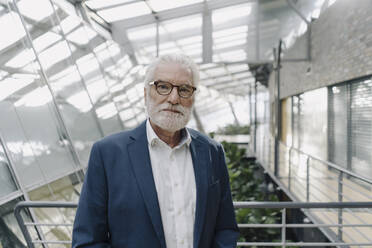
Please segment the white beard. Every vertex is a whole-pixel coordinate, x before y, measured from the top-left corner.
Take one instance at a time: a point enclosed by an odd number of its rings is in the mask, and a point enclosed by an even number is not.
[[[174,105],[167,103],[163,103],[156,106],[154,102],[149,95],[147,97],[146,106],[149,118],[154,124],[167,131],[171,132],[175,132],[179,130],[184,128],[190,119],[191,115],[191,107],[189,108],[184,107],[181,105]],[[181,113],[176,113],[168,111],[161,111],[164,109],[171,109],[177,111]]]

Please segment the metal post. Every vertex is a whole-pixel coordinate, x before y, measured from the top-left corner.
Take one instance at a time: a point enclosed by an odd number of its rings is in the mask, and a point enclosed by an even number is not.
[[[155,16],[156,22],[156,57],[159,57],[159,45],[160,41],[159,28],[159,21],[157,16]]]
[[[347,168],[350,172],[352,169],[352,125],[351,121],[352,115],[351,104],[352,106],[351,88],[351,84],[348,83],[346,86],[347,102],[346,101],[347,111],[347,140],[345,141],[347,145],[346,160],[347,158]]]
[[[255,57],[258,62],[260,58],[260,0],[257,0],[256,3],[256,20],[255,18],[256,24],[256,43],[255,41],[256,48],[256,52]]]
[[[282,227],[281,234],[282,244],[282,248],[285,248],[286,246],[286,208],[283,208],[282,211]]]
[[[240,126],[240,124],[234,109],[233,105],[231,101],[227,101],[229,105],[231,112],[234,118],[235,125]]]
[[[339,202],[343,202],[343,172],[341,171],[339,172],[338,185],[338,200]],[[342,226],[341,226],[343,222],[343,208],[339,208],[338,211],[338,224],[340,225],[338,229],[338,236],[339,241],[342,241],[342,232],[343,234]]]
[[[291,188],[291,163],[292,165],[291,161],[291,158],[292,146],[289,150],[289,152],[288,157],[289,155],[288,162],[288,189],[290,192]]]
[[[254,118],[255,116],[254,121],[254,153],[256,153],[257,147],[256,148],[257,144],[257,122],[258,124],[257,119],[257,87],[258,83],[256,79],[255,79],[254,96]]]
[[[276,122],[275,133],[275,154],[274,173],[277,177],[278,176],[279,170],[279,161],[280,157],[279,152],[279,145],[281,134],[281,115],[280,94],[280,76],[281,58],[281,54],[282,40],[279,40],[278,52],[277,55],[274,48],[274,53],[276,56],[275,71],[276,73],[275,78],[276,92],[275,97],[276,95],[275,102],[276,108],[275,115],[276,119],[275,124]]]
[[[252,135],[253,137],[252,132],[253,134],[252,129],[253,124],[252,117],[253,119],[252,112],[252,87],[250,83],[249,85],[249,90],[248,94],[249,100],[249,117],[250,133],[250,142],[249,140],[251,149],[252,152]]]
[[[309,175],[310,169],[310,158],[308,155],[306,163],[306,199],[308,203],[310,199],[310,173]]]

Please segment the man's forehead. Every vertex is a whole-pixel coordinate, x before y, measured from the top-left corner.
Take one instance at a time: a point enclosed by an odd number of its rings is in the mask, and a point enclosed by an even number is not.
[[[185,65],[180,64],[176,63],[160,63],[155,69],[154,75],[155,79],[172,80],[178,80],[192,82],[192,71]]]

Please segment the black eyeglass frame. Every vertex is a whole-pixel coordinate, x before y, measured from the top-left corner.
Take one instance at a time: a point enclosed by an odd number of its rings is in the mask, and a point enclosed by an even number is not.
[[[149,85],[155,85],[156,90],[159,95],[170,95],[173,90],[174,86],[175,87],[177,88],[177,92],[180,97],[186,99],[192,97],[194,93],[197,89],[197,88],[191,85],[185,84],[177,85],[173,85],[172,83],[165,81],[161,80],[157,80],[149,83]],[[168,94],[160,93],[158,89],[158,84],[160,83],[166,83],[170,85],[172,87]],[[181,87],[184,86],[191,87],[192,91],[191,95],[189,96],[183,96],[180,94],[179,87]]]

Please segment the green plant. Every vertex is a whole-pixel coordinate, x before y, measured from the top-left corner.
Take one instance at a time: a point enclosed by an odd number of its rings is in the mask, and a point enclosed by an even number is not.
[[[219,128],[216,133],[221,134],[227,135],[244,134],[250,134],[250,126],[248,125],[241,125],[232,124],[228,125],[223,128]]]
[[[225,150],[226,162],[229,170],[230,182],[233,200],[236,201],[278,201],[278,197],[273,193],[267,192],[266,187],[259,165],[253,160],[248,160],[245,155],[245,149],[240,148],[235,144],[226,142],[222,142]],[[280,211],[276,209],[251,209],[240,209],[236,210],[237,223],[264,224],[272,224],[280,222]],[[245,228],[241,230],[240,242],[271,242],[280,239],[280,229],[267,229]]]

